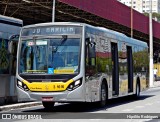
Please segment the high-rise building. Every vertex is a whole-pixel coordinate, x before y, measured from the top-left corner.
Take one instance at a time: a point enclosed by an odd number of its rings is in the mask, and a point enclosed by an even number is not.
[[[159,13],[160,13],[160,0],[121,0],[116,0],[128,6],[131,6],[132,5],[134,7],[132,8],[140,12],[141,13],[149,13],[150,11],[150,5],[152,2],[152,12]],[[132,3],[131,5],[131,1],[132,1]]]

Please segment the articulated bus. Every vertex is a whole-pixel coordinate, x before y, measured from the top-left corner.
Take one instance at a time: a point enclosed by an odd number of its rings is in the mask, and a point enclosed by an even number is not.
[[[100,27],[95,27],[87,24],[81,23],[58,22],[54,23],[47,23],[31,25],[23,27],[19,39],[17,59],[17,72],[16,70],[18,95],[20,101],[36,100],[40,100],[45,108],[52,108],[55,102],[63,103],[64,102],[68,103],[75,102],[95,102],[101,106],[105,106],[108,99],[131,95],[138,97],[141,91],[146,90],[148,87],[148,51],[147,43],[134,39],[129,38],[123,34],[107,29]]]

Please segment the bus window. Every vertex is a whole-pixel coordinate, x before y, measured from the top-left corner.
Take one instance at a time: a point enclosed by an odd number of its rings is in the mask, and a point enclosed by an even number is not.
[[[87,43],[86,45],[87,49],[87,54],[88,52],[87,56],[88,60],[87,58],[88,62],[88,65],[93,66],[97,65],[96,64],[96,53],[95,48],[96,42],[95,44],[94,40],[86,38],[88,39],[86,39]]]
[[[94,44],[90,45],[89,46],[89,57],[90,61],[89,59],[89,63],[91,66],[95,66],[96,64],[95,59],[96,59],[95,46]]]
[[[80,39],[76,38],[68,38],[65,40],[64,40],[60,38],[51,38],[49,39],[28,40],[23,40],[22,43],[20,58],[20,72],[23,73],[38,73],[57,74],[70,74],[78,73],[79,69],[80,43]]]
[[[0,74],[9,74],[9,55],[7,50],[8,46],[8,39],[6,39],[0,38]]]
[[[10,61],[11,61],[10,65],[11,75],[15,75],[16,73],[16,68],[17,54],[17,49],[18,45],[19,35],[13,35],[11,36],[10,36],[9,40],[9,44],[8,48],[10,55]]]
[[[96,43],[92,40],[89,38],[87,38],[86,41],[86,74],[89,75],[93,75],[95,73],[96,67],[96,52],[95,47]]]

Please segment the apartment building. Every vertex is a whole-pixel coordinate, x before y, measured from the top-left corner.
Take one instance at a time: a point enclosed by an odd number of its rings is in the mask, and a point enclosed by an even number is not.
[[[150,4],[152,4],[152,12],[160,13],[160,0],[116,0],[130,7],[131,5],[134,7],[132,8],[140,12],[141,13],[147,13],[145,12],[149,13],[150,11]],[[132,1],[132,4],[131,3]]]

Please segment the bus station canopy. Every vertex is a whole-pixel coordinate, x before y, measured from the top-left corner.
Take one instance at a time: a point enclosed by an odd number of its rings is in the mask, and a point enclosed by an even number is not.
[[[56,1],[55,6],[55,21],[61,21],[80,22],[87,23],[92,25],[104,27],[126,34],[127,36],[131,36],[131,8],[128,7],[120,3],[115,0],[54,0]],[[52,18],[53,0],[1,0],[0,3],[0,14],[17,18],[21,19],[24,21],[24,25],[26,25],[38,23],[51,22]],[[133,38],[134,38],[147,42],[149,45],[149,18],[138,12],[133,10]],[[160,44],[160,33],[159,29],[160,27],[160,23],[153,21],[154,50],[158,48]]]

